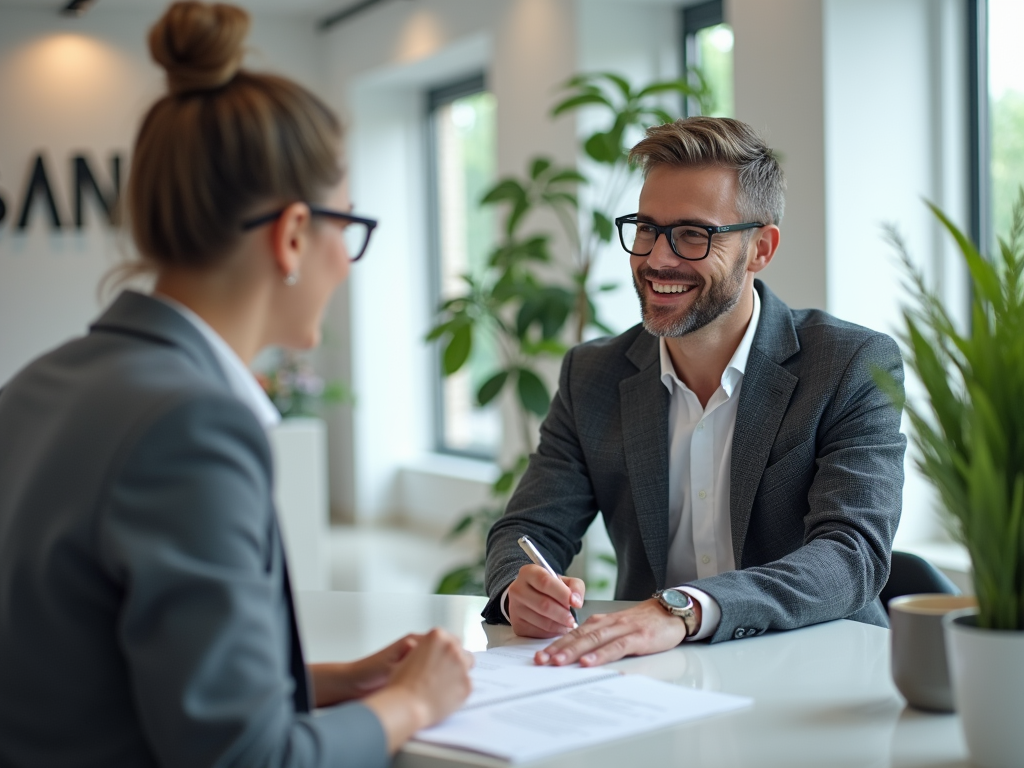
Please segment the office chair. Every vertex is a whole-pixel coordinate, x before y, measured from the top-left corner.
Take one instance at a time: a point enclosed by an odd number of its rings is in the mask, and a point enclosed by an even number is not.
[[[890,576],[879,596],[888,613],[889,600],[902,595],[924,593],[939,593],[959,596],[960,591],[952,581],[928,561],[916,555],[898,551],[892,551]]]

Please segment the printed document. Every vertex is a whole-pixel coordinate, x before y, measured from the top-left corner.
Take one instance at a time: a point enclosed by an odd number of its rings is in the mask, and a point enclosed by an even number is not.
[[[551,641],[502,647],[476,654],[477,665],[471,673],[474,690],[464,707],[443,722],[416,735],[418,741],[488,754],[512,763],[524,762],[689,721],[745,708],[753,703],[749,698],[686,688],[639,675],[625,675],[607,668],[553,667],[533,665],[533,653]]]

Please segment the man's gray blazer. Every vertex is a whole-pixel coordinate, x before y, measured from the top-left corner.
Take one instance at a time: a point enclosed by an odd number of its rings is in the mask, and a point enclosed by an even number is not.
[[[888,577],[892,540],[900,518],[905,444],[898,411],[874,383],[871,370],[877,365],[903,383],[901,354],[891,338],[814,310],[792,311],[760,281],[754,281],[763,307],[740,391],[732,453],[730,513],[733,549],[738,570],[690,582],[721,604],[721,622],[711,642],[751,636],[846,617],[886,626],[885,614],[877,597]],[[601,510],[618,559],[617,599],[644,600],[665,584],[668,542],[668,417],[670,396],[660,378],[658,339],[638,326],[618,336],[576,346],[564,359],[557,393],[541,429],[540,444],[503,517],[493,527],[488,538],[486,580],[490,600],[483,614],[491,622],[504,622],[497,600],[528,560],[515,541],[528,533],[560,573],[569,566],[592,519]]]
[[[272,497],[271,455],[266,435],[251,411],[232,394],[214,353],[195,326],[162,302],[131,292],[122,294],[86,335],[29,364],[0,394],[0,766],[132,766],[379,766],[387,763],[384,734],[377,718],[361,704],[345,705],[313,717]]]

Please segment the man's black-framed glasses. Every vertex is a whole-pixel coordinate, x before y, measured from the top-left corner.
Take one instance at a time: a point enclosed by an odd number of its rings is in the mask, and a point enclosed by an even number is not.
[[[358,216],[345,212],[325,208],[306,203],[312,215],[327,217],[344,222],[343,234],[351,262],[358,261],[365,253],[372,233],[378,224],[377,220]],[[260,216],[242,223],[242,231],[248,231],[276,220],[286,209],[281,209],[274,212]]]
[[[615,218],[622,247],[630,254],[636,256],[648,256],[653,250],[659,235],[664,235],[674,253],[681,258],[690,261],[704,260],[709,254],[713,235],[730,232],[747,230],[767,226],[756,222],[717,226],[708,226],[696,224],[681,224],[662,226],[649,222],[637,220],[638,213]]]

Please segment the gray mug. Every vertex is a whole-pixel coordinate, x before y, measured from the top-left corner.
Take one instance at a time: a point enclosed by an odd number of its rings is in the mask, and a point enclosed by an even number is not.
[[[952,712],[954,707],[946,656],[942,622],[943,616],[950,611],[977,606],[974,596],[958,596],[943,594],[918,594],[898,597],[888,603],[891,634],[891,654],[892,676],[897,688],[911,706],[929,711]]]

